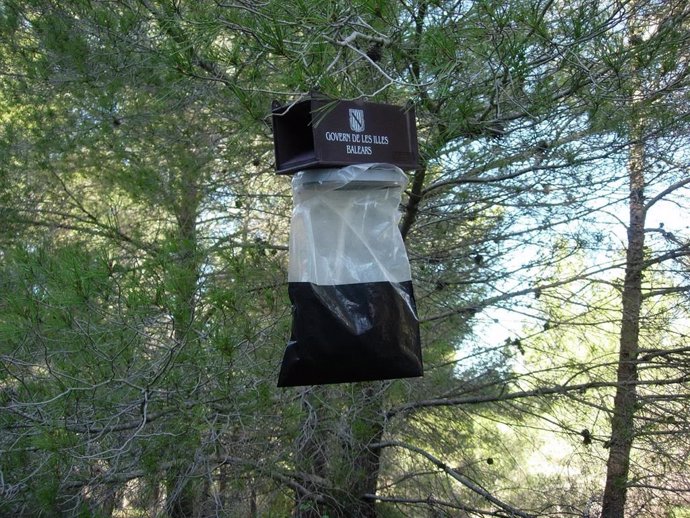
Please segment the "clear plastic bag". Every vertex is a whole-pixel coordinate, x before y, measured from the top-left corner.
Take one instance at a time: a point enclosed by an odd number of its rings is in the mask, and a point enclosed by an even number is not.
[[[298,173],[292,178],[294,205],[290,240],[289,293],[293,308],[292,334],[283,359],[278,386],[292,386],[422,376],[419,328],[407,255],[398,227],[401,193],[408,179],[399,168],[386,164],[358,164],[339,169],[312,170]]]

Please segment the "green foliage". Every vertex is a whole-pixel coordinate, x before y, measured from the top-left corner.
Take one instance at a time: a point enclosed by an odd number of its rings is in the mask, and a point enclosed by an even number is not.
[[[0,2],[0,315],[0,513],[10,515],[112,516],[183,512],[230,516],[307,514],[400,516],[457,515],[465,505],[485,513],[507,513],[406,445],[428,452],[508,504],[537,513],[585,514],[603,467],[620,307],[614,264],[625,260],[596,217],[616,210],[615,200],[626,198],[624,167],[632,119],[649,123],[645,140],[655,176],[648,198],[682,182],[686,171],[684,101],[687,97],[687,9],[645,3],[658,28],[632,46],[624,29],[631,12],[588,0],[568,3],[481,0],[476,2],[358,0],[325,2],[54,2]],[[416,107],[422,159],[401,210],[422,326],[426,372],[424,379],[279,391],[274,386],[276,371],[291,328],[286,286],[289,182],[273,175],[270,130],[265,123],[272,98],[291,102],[313,89],[337,98],[366,98]],[[683,263],[651,263],[666,254],[684,262],[687,236],[660,230],[645,259],[650,261],[644,371],[639,431],[647,451],[636,454],[640,479],[651,473],[672,489],[672,461],[688,455],[682,438],[686,405],[676,395],[686,365],[685,298],[669,298],[666,288],[683,288]],[[483,336],[477,324],[491,323],[493,306],[533,319],[506,337]],[[653,497],[638,508],[675,516],[684,511]],[[644,79],[644,99],[631,106],[633,64]],[[364,494],[408,501],[370,505]],[[664,452],[653,441],[664,436]],[[667,298],[655,303],[657,288]]]

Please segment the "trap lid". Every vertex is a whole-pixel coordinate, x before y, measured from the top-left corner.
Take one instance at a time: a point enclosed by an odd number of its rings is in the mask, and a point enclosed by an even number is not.
[[[310,98],[299,102],[281,106],[274,102],[272,117],[276,169],[279,174],[293,173],[300,170],[319,169],[365,163],[388,163],[408,170],[420,167],[414,108],[361,101],[341,101],[322,98]]]

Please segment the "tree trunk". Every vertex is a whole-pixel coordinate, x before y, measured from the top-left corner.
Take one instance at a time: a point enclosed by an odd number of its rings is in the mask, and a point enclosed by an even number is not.
[[[627,235],[626,269],[622,298],[622,314],[617,375],[617,385],[611,424],[611,434],[604,495],[602,505],[602,518],[624,518],[631,451],[634,438],[635,412],[637,393],[640,319],[642,300],[642,285],[646,213],[644,197],[646,160],[645,155],[644,120],[640,113],[643,97],[639,76],[641,64],[636,54],[643,40],[639,14],[632,12],[628,21],[628,37],[633,55],[631,66],[630,125],[630,135],[632,142],[628,163],[629,193],[629,219]]]
[[[625,280],[622,295],[622,315],[617,376],[617,386],[612,417],[610,445],[602,513],[602,518],[620,518],[624,516],[631,451],[634,437],[634,421],[637,398],[636,387],[638,376],[639,335],[642,298],[642,284],[646,212],[644,204],[645,174],[645,146],[643,138],[643,123],[636,111],[640,95],[636,83],[632,98],[631,136],[633,141],[628,163],[629,187],[629,206],[628,245],[626,256]],[[633,71],[633,81],[637,81],[637,66]],[[631,31],[631,41],[640,41],[633,38],[635,32]]]
[[[196,222],[199,204],[199,189],[195,171],[190,168],[186,168],[181,171],[182,175],[176,210],[177,232],[174,245],[175,255],[175,264],[170,273],[174,278],[172,284],[172,304],[171,311],[173,322],[173,336],[176,348],[183,352],[179,353],[176,361],[184,362],[196,354],[194,350],[196,338],[193,329],[195,321],[197,292],[199,276],[199,264]],[[169,473],[167,481],[168,489],[166,505],[167,512],[171,518],[192,518],[200,500],[199,484],[193,477],[193,466],[184,465]]]
[[[326,389],[322,387],[303,388],[302,397],[302,407],[305,417],[302,427],[302,433],[298,440],[297,449],[297,457],[298,467],[310,475],[324,479],[327,475],[327,446],[328,434],[324,426],[326,409],[323,400],[326,395]],[[315,482],[309,480],[304,484],[310,495],[296,492],[293,518],[318,518],[329,514],[317,497],[322,495],[324,488],[319,487]]]
[[[375,382],[363,387],[358,401],[360,406],[356,410],[356,414],[350,421],[350,431],[351,443],[348,447],[350,455],[345,458],[352,458],[352,467],[351,478],[346,479],[348,483],[344,493],[352,496],[353,501],[348,507],[348,517],[375,518],[377,515],[374,501],[364,499],[364,495],[376,494],[377,484],[380,466],[380,449],[372,449],[371,445],[381,442],[384,432],[384,418],[382,406],[383,400],[383,387],[381,383]]]

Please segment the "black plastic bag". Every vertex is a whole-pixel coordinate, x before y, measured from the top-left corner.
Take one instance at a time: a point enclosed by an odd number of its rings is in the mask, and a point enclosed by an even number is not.
[[[399,168],[385,164],[361,164],[338,169],[312,170],[296,174],[293,178],[294,205],[290,242],[289,293],[293,308],[293,321],[291,337],[286,349],[277,386],[292,386],[377,380],[421,376],[423,372],[418,322],[407,255],[398,227],[400,198],[407,179]]]

